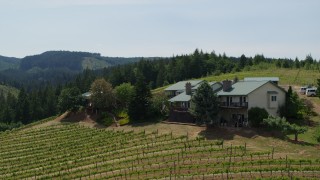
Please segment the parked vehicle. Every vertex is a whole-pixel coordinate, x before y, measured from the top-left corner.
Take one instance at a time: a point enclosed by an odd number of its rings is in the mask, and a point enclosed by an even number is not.
[[[317,88],[307,88],[306,91],[306,96],[316,96]]]
[[[305,95],[306,94],[306,90],[307,88],[308,87],[304,86],[300,88],[299,93]]]

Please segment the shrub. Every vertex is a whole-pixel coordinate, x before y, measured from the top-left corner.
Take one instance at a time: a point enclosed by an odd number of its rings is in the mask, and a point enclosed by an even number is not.
[[[253,127],[260,127],[262,125],[263,119],[264,119],[268,118],[269,114],[268,113],[264,108],[254,107],[255,108],[251,108],[248,112],[249,122],[250,120],[250,122]]]
[[[115,116],[119,118],[127,118],[128,116],[127,110],[117,110],[115,111],[114,112]]]
[[[116,115],[118,118],[122,118],[119,120],[119,124],[120,126],[128,124],[130,122],[129,117],[126,110],[120,110],[116,111]]]
[[[113,118],[108,115],[108,113],[104,112],[100,114],[102,115],[98,118],[98,122],[106,126],[108,126],[112,125],[114,121],[113,122]]]
[[[119,125],[122,126],[128,124],[130,121],[128,117],[120,120],[119,121]]]
[[[320,127],[319,125],[315,131],[314,136],[314,137],[319,144],[320,142]]]
[[[23,125],[21,122],[13,123],[14,122],[10,123],[4,123],[0,122],[0,132],[3,131],[10,130],[16,128],[17,128]]]
[[[160,117],[164,118],[168,117],[169,113],[169,108],[168,110],[169,105],[167,96],[163,93],[159,93],[159,94],[154,95],[151,100],[151,105],[149,113],[151,117]]]

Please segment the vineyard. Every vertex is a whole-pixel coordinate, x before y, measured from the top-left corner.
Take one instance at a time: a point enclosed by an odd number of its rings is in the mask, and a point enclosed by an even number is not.
[[[275,149],[264,152],[256,152],[247,147],[245,143],[241,146],[224,145],[223,141],[213,140],[206,140],[202,138],[189,139],[187,135],[178,137],[168,134],[161,134],[156,131],[150,133],[144,132],[130,132],[90,128],[68,123],[34,129],[16,130],[0,133],[0,179],[172,179],[223,179],[281,178],[288,179],[295,178],[320,179],[320,159],[292,159],[275,156]]]

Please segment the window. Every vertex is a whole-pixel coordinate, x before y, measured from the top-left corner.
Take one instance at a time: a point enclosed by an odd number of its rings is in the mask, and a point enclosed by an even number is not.
[[[271,96],[271,101],[274,101],[272,102],[277,101],[277,96]]]

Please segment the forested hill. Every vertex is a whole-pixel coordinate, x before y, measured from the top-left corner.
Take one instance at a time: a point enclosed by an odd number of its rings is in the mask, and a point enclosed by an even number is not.
[[[48,51],[38,55],[27,56],[21,60],[20,67],[21,70],[26,71],[33,69],[57,69],[62,68],[70,70],[79,72],[85,69],[100,69],[116,65],[119,65],[132,62],[136,62],[142,58],[137,57],[131,58],[109,57],[104,57],[97,53],[82,52],[60,51]]]
[[[114,66],[137,62],[143,58],[139,57],[131,57],[127,58],[121,57],[106,57],[102,56],[98,53],[62,51],[48,51],[41,54],[28,56],[21,59],[15,58],[11,58],[0,56],[0,83],[5,84],[19,88],[23,87],[27,89],[36,89],[47,84],[56,85],[68,83],[73,79],[76,74],[81,73],[84,69],[97,70]],[[153,58],[148,58],[152,60]]]
[[[2,56],[0,54],[0,71],[7,69],[14,69],[19,67],[20,59],[12,57],[8,57]]]

